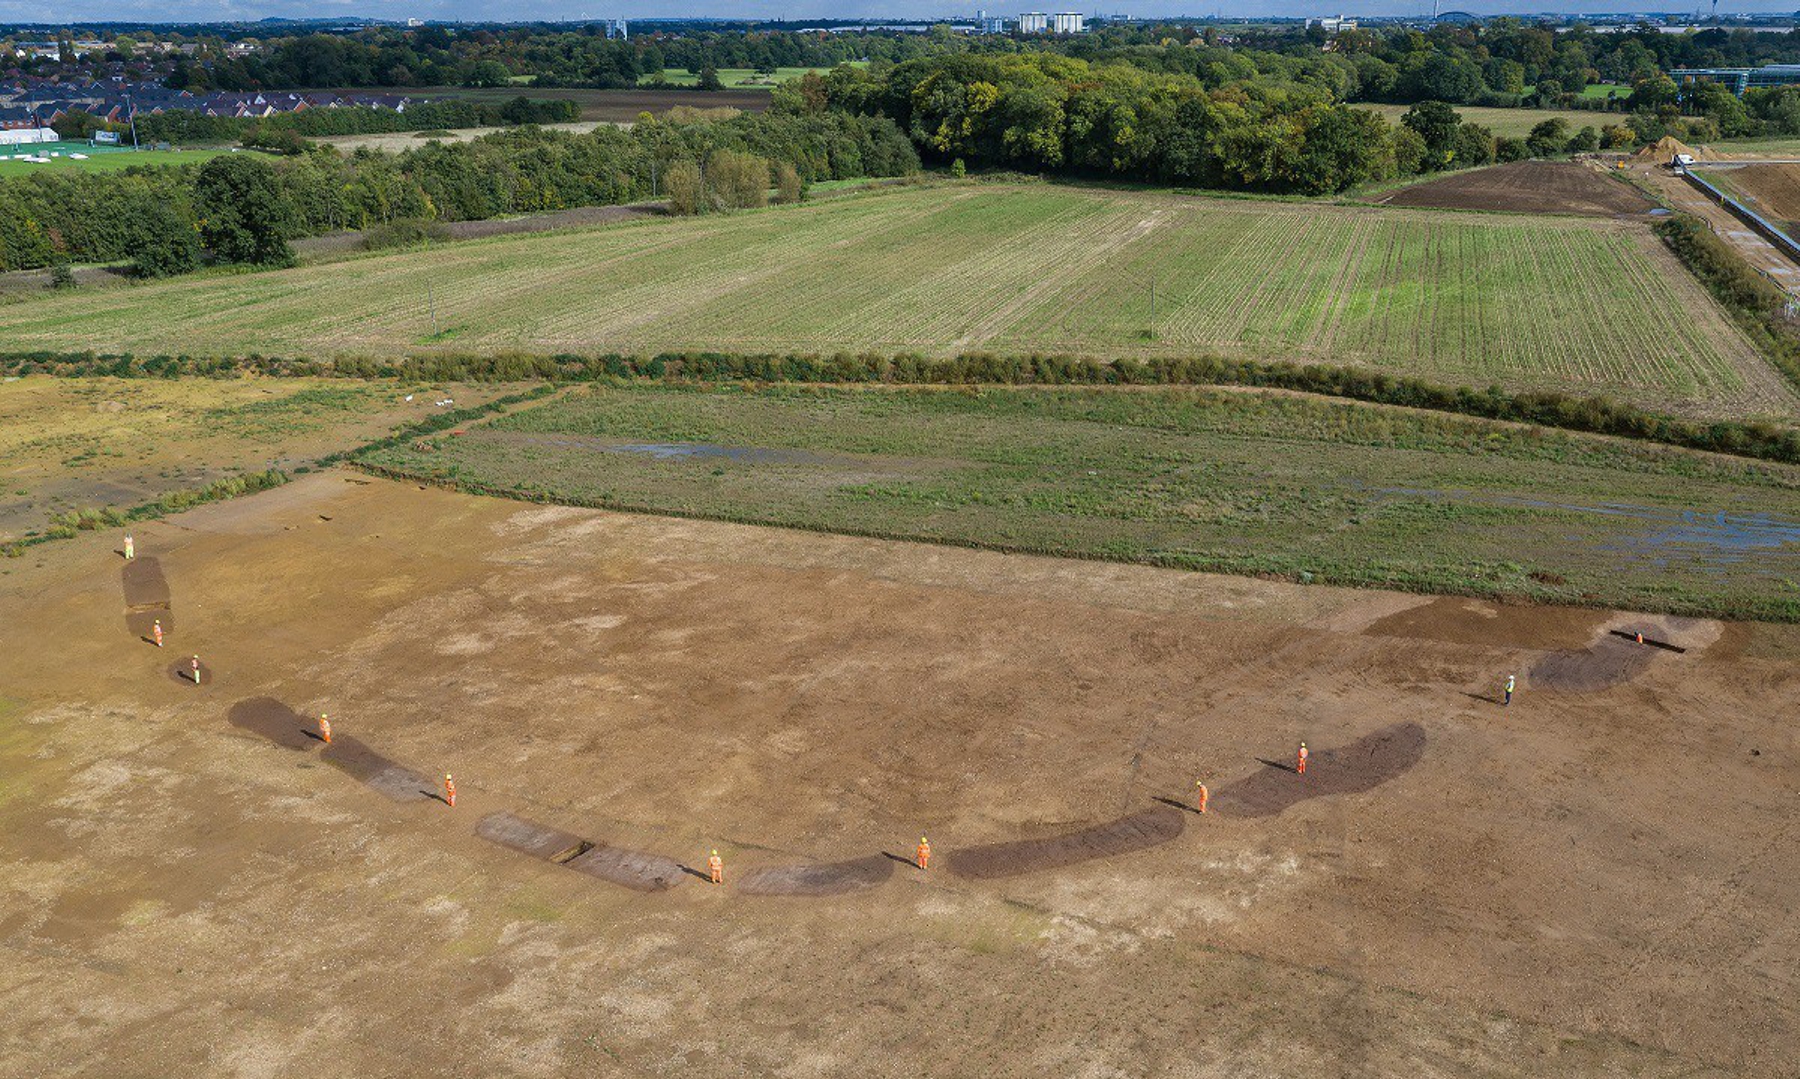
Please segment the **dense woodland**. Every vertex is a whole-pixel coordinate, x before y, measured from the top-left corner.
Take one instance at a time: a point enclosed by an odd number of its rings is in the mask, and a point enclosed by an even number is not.
[[[106,171],[54,170],[0,182],[0,269],[32,268],[63,263],[132,261],[145,276],[179,273],[199,266],[203,251],[223,261],[279,265],[291,259],[287,240],[343,229],[363,229],[399,221],[462,221],[580,206],[626,203],[669,193],[665,181],[685,163],[700,171],[716,161],[727,172],[746,156],[762,163],[770,177],[790,170],[799,184],[835,179],[896,176],[918,171],[919,159],[906,137],[887,119],[835,113],[822,115],[750,114],[688,120],[676,117],[623,129],[606,125],[587,135],[527,126],[465,142],[428,141],[399,155],[362,149],[346,156],[324,146],[281,157],[241,154],[218,158],[204,165]]]

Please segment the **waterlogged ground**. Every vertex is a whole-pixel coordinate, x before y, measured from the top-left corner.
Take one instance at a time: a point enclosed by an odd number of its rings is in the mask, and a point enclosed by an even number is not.
[[[1800,470],[1635,443],[1293,396],[1198,390],[705,390],[649,386],[587,390],[450,436],[373,455],[371,463],[542,498],[883,535],[998,546],[1316,580],[1532,597],[1686,612],[1800,617]]]

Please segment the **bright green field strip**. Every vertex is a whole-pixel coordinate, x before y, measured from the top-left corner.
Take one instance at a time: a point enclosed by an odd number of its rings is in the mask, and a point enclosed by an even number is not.
[[[1488,127],[1495,136],[1524,138],[1537,123],[1558,117],[1566,123],[1571,134],[1585,126],[1595,127],[1596,131],[1606,124],[1623,122],[1622,114],[1586,109],[1576,110],[1456,106],[1455,110],[1464,120]],[[1398,123],[1410,107],[1406,105],[1372,104],[1354,107],[1375,109],[1391,122]]]
[[[791,208],[486,240],[259,274],[210,274],[129,288],[46,296],[0,306],[0,334],[12,347],[199,354],[396,355],[432,349],[547,353],[702,349],[744,351],[1068,352],[1098,356],[1196,353],[1365,364],[1453,383],[1608,393],[1671,411],[1731,416],[1792,414],[1793,395],[1693,281],[1639,224],[1168,196],[1034,185],[971,185],[885,191]]]
[[[1018,548],[1232,572],[1270,572],[1330,581],[1750,616],[1800,618],[1800,469],[1755,466],[1643,445],[1304,398],[1197,390],[989,390],[978,394],[916,389],[695,389],[642,385],[586,390],[451,437],[371,454],[369,463],[534,497],[907,538]]]
[[[200,164],[229,150],[144,151],[126,152],[88,151],[79,151],[90,155],[84,160],[72,159],[66,155],[50,159],[46,164],[9,159],[0,160],[0,178],[26,175],[62,169],[113,170],[126,168],[190,164]]]
[[[779,67],[773,75],[764,75],[752,69],[726,68],[716,69],[721,82],[726,88],[771,88],[777,83],[803,75],[810,71],[823,71],[829,69],[802,67]],[[662,83],[681,86],[692,86],[698,83],[699,75],[682,68],[665,68],[662,73]],[[640,77],[639,86],[653,86],[656,82],[654,75]],[[866,66],[867,61],[851,61],[849,66],[858,67]]]

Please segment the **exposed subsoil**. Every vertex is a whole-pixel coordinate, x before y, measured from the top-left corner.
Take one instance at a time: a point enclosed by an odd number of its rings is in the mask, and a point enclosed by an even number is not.
[[[293,750],[310,750],[320,743],[315,728],[311,721],[280,701],[270,697],[258,697],[236,702],[227,713],[227,721],[233,726],[258,736],[272,743]]]
[[[1728,168],[1722,172],[1738,190],[1747,205],[1753,210],[1784,228],[1793,228],[1793,223],[1800,222],[1800,164],[1759,164]]]
[[[1589,166],[1569,162],[1517,161],[1427,181],[1400,189],[1380,200],[1386,205],[1602,216],[1637,216],[1647,214],[1656,204],[1626,184],[1610,179]]]
[[[142,527],[183,604],[183,650],[154,656],[119,630],[111,536],[47,545],[0,580],[0,624],[34,627],[0,652],[0,1003],[0,1079],[47,1075],[628,1075],[1206,1075],[1784,1077],[1800,1030],[1800,834],[1799,635],[1766,627],[1518,608],[492,501],[327,473]],[[1506,709],[1484,697],[1551,654],[1600,648],[1641,626],[1672,646],[1627,680],[1584,693],[1525,691]],[[158,677],[164,663],[199,651],[234,691],[226,700]],[[1217,776],[1212,813],[1129,807]],[[727,885],[640,893],[684,882],[714,846],[725,850]],[[893,855],[928,833],[944,864],[920,873]],[[319,711],[344,718],[329,754],[308,736]],[[1299,740],[1316,749],[1305,779],[1277,768]],[[429,800],[445,770],[465,786],[457,809]],[[331,759],[352,776],[401,793],[394,801],[309,763]],[[1705,812],[1669,812],[1671,790],[1704,800]]]
[[[1684,651],[1674,646],[1664,647],[1675,634],[1667,624],[1651,619],[1636,619],[1602,630],[1587,648],[1550,651],[1531,666],[1528,684],[1533,688],[1576,693],[1591,693],[1628,682],[1642,675],[1661,654]],[[1639,645],[1634,638],[1640,632],[1646,637],[1646,644]]]
[[[686,876],[697,876],[698,872],[690,872],[674,860],[657,854],[596,843],[592,848],[562,864],[569,869],[638,891],[660,891],[675,887]]]
[[[947,868],[957,875],[974,879],[990,879],[1061,868],[1092,860],[1119,856],[1173,841],[1183,833],[1187,818],[1183,810],[1168,806],[1160,806],[1076,831],[1042,838],[994,843],[950,851],[943,857]]]
[[[1286,760],[1262,760],[1263,769],[1218,789],[1209,807],[1225,815],[1256,818],[1276,815],[1308,799],[1368,792],[1412,769],[1423,757],[1427,739],[1425,729],[1417,723],[1404,723],[1378,730],[1344,746],[1320,749],[1310,746],[1307,774],[1300,776]]]
[[[737,879],[736,890],[750,895],[791,896],[837,896],[875,887],[888,881],[893,875],[896,859],[885,854],[834,863],[761,867],[749,870]]]
[[[166,637],[175,629],[170,589],[158,558],[141,555],[122,564],[121,575],[125,604],[125,625],[128,633],[141,639],[153,640],[154,623],[160,621]]]

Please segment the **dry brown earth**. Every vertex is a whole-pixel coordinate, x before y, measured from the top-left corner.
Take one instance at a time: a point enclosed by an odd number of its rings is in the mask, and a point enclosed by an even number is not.
[[[134,637],[114,536],[92,535],[38,549],[1,581],[0,720],[0,1076],[923,1076],[1789,1076],[1800,1031],[1800,865],[1796,631],[1362,592],[492,501],[327,473],[140,529],[138,550],[157,559],[181,627],[163,653]],[[1652,649],[1621,678],[1556,689],[1537,673],[1549,657],[1607,648],[1642,624],[1687,652]],[[1057,854],[1005,876],[959,872],[958,859],[1000,843]],[[212,674],[199,688],[163,673],[194,651]],[[1218,813],[1179,812],[1198,777],[1214,786]],[[726,859],[722,889],[692,875],[713,847]],[[944,857],[924,873],[906,863],[922,833]],[[1304,780],[1281,767],[1303,738],[1317,754]],[[429,796],[447,771],[459,782],[454,810]],[[307,735],[321,711],[333,717],[332,748]],[[1511,708],[1493,701],[1508,671],[1522,680]],[[1085,835],[1090,858],[1067,858],[1066,837]]]

